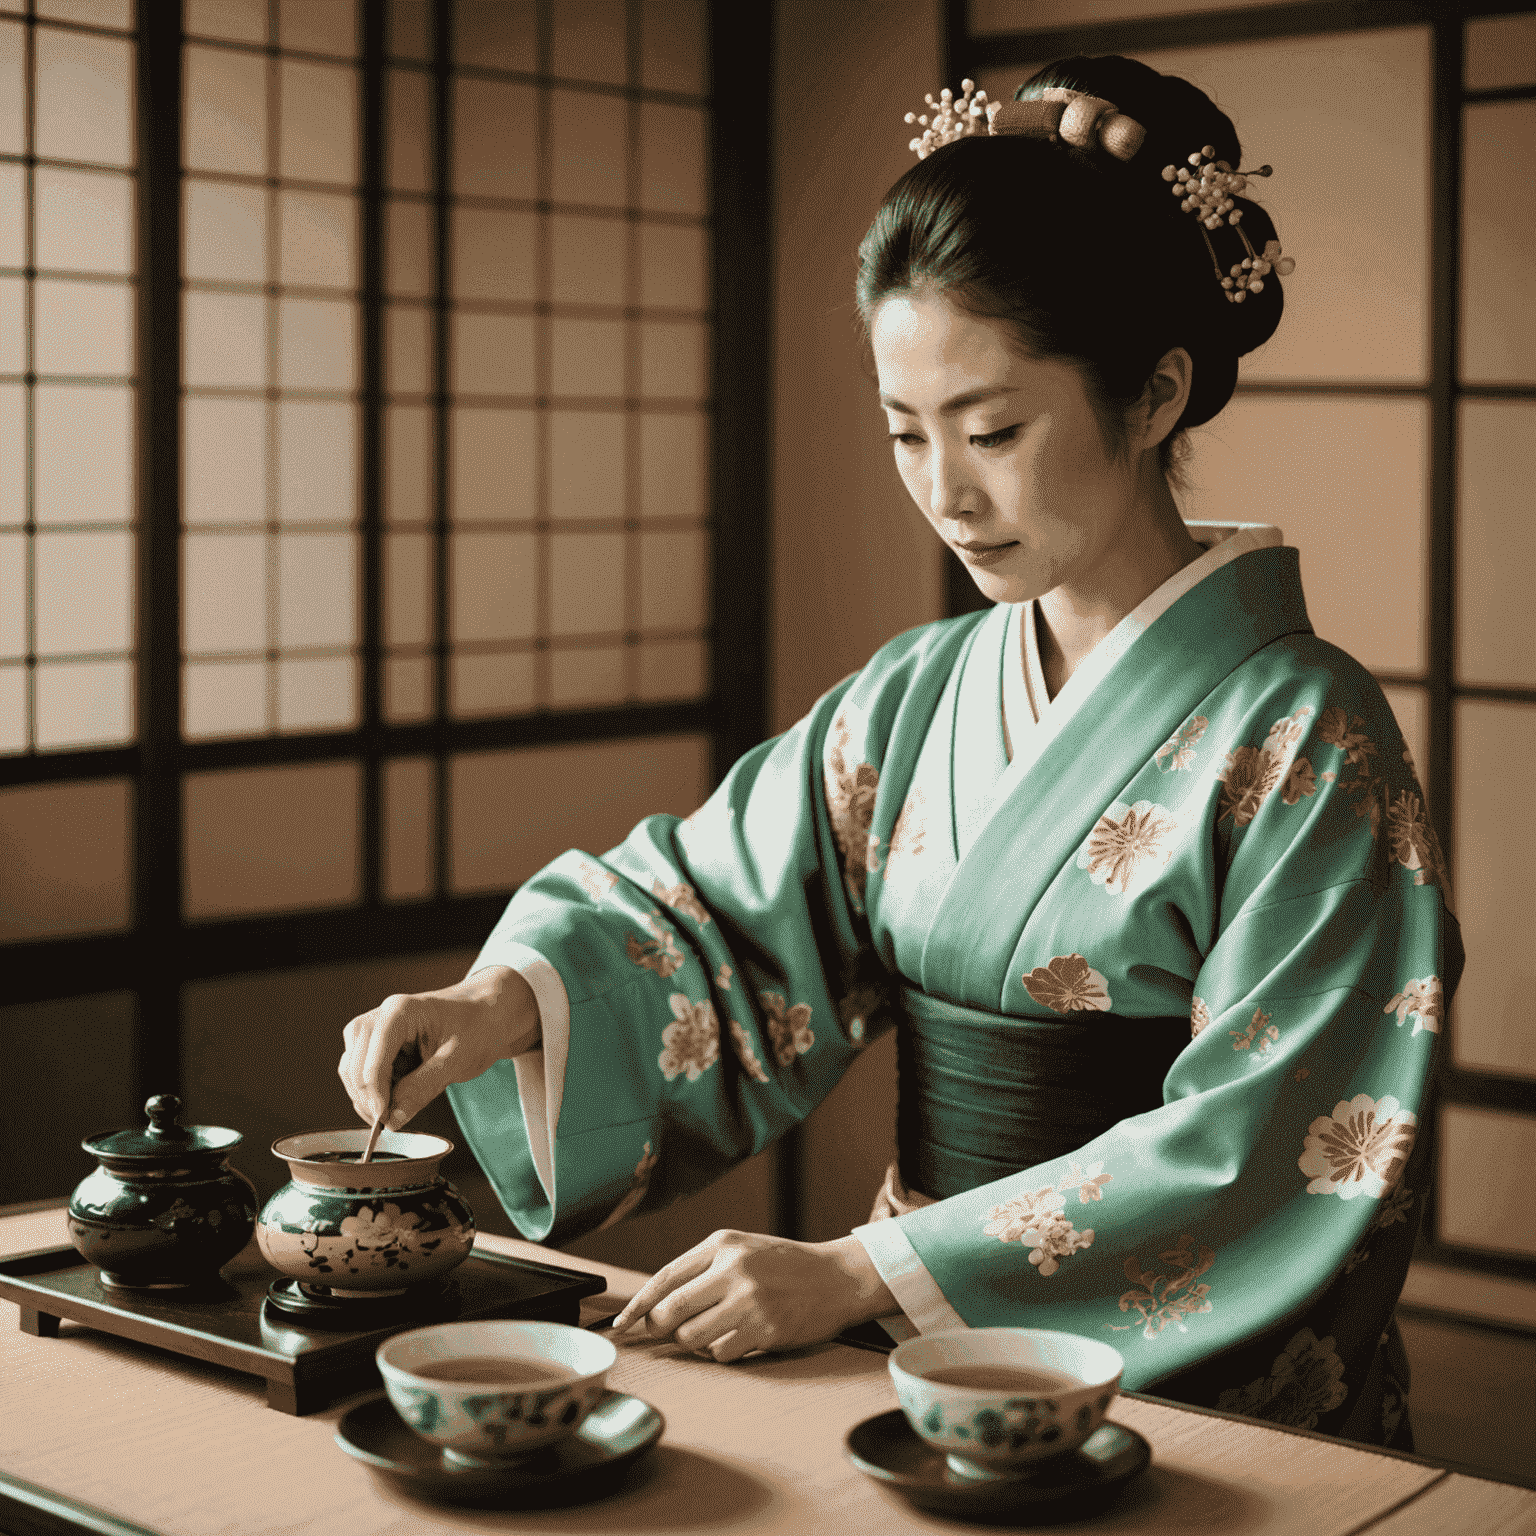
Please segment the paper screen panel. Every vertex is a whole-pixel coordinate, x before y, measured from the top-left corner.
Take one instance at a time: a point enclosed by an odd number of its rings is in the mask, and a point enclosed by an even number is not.
[[[433,85],[429,76],[419,70],[391,69],[386,75],[386,185],[397,190],[428,192],[432,185],[432,121]]]
[[[264,187],[187,177],[183,184],[184,276],[191,280],[259,284],[265,282],[268,200]]]
[[[491,208],[456,208],[452,214],[450,241],[452,289],[456,300],[486,300],[496,302],[528,302],[536,297],[535,274],[538,221],[534,214]]]
[[[467,719],[523,712],[533,707],[536,696],[533,655],[526,651],[495,651],[482,653],[458,654],[451,659],[449,679],[450,711],[455,718]]]
[[[624,325],[617,321],[557,318],[550,321],[552,390],[556,396],[619,397],[624,396]]]
[[[529,199],[537,196],[535,173],[538,132],[537,91],[530,85],[460,76],[454,79],[452,117],[452,189],[459,196]]]
[[[133,103],[135,48],[132,42],[40,25],[36,29],[36,152],[40,157],[126,166],[134,163]]]
[[[640,534],[640,624],[644,630],[698,628],[705,623],[707,612],[708,545],[704,530],[648,532]]]
[[[114,779],[0,789],[0,940],[26,940],[120,930],[131,922],[130,857],[132,793],[129,781]]]
[[[430,535],[421,533],[388,533],[384,541],[384,635],[387,644],[427,644],[433,637],[434,583],[434,541]]]
[[[1506,16],[1488,16],[1469,19],[1465,25],[1464,83],[1469,90],[1498,89],[1536,84],[1536,11]]]
[[[277,729],[284,732],[305,732],[355,729],[360,722],[358,694],[358,665],[354,656],[281,656],[275,666]]]
[[[358,307],[355,303],[324,299],[286,298],[278,302],[279,385],[284,388],[336,391],[351,391],[357,387],[358,361]]]
[[[392,759],[383,764],[384,836],[382,880],[385,897],[396,900],[429,897],[434,892],[435,801],[435,765],[429,757]]]
[[[34,539],[35,621],[36,646],[39,656],[57,656],[127,650],[132,645],[133,539],[130,532],[117,530],[39,531]]]
[[[0,164],[0,266],[20,268],[26,265],[26,231],[27,227],[26,184],[24,166],[12,163]],[[0,29],[0,38],[5,34]]]
[[[534,321],[532,317],[458,312],[452,316],[450,327],[450,388],[457,395],[530,396],[535,392],[534,355]]]
[[[1536,1160],[1536,1117],[1507,1114],[1459,1105],[1445,1105],[1440,1112],[1439,1176],[1436,1190],[1438,1235],[1442,1241],[1495,1251],[1536,1257],[1536,1184],[1528,1175]]]
[[[191,169],[255,175],[265,175],[267,122],[266,61],[259,55],[191,45],[184,49],[183,161]]]
[[[281,105],[278,174],[284,177],[350,186],[356,182],[358,170],[358,110],[356,70],[284,58],[279,63],[279,85]]]
[[[83,386],[37,385],[34,396],[34,516],[37,523],[129,523],[133,516],[133,391],[127,387],[107,385]]]
[[[25,493],[26,395],[20,383],[0,383],[0,527],[20,524],[26,520]]]
[[[1275,174],[1259,184],[1257,199],[1271,214],[1285,250],[1298,264],[1285,283],[1285,314],[1274,338],[1242,362],[1243,378],[1423,381],[1428,377],[1428,292],[1430,157],[1430,33],[1426,27],[1399,28],[1142,53],[1135,56],[1162,72],[1182,76],[1209,93],[1232,118],[1242,141],[1245,164],[1273,163]],[[1316,195],[1316,167],[1335,163],[1372,166],[1344,198]]]
[[[0,531],[0,659],[16,660],[25,656],[29,650],[27,593],[30,576],[30,551],[28,535],[18,530]]]
[[[1513,400],[1464,400],[1461,405],[1459,447],[1460,456],[1457,573],[1457,665],[1460,678],[1468,683],[1536,687],[1536,635],[1529,621],[1530,571],[1536,560],[1536,531],[1530,515],[1531,467],[1536,461],[1536,402]]]
[[[125,660],[94,660],[67,658],[37,662],[33,682],[35,745],[41,750],[117,746],[131,741],[134,733],[132,662]]]
[[[391,57],[427,61],[433,57],[434,42],[433,29],[433,0],[386,0],[386,50]]]
[[[451,848],[451,889],[459,893],[509,889],[571,846],[599,852],[618,844],[642,818],[653,813],[690,814],[708,795],[709,741],[704,735],[689,735],[458,755],[450,764]],[[521,808],[515,817],[505,814],[509,804]]]
[[[386,406],[384,413],[385,459],[383,500],[386,521],[396,524],[429,521],[433,515],[434,452],[435,426],[432,412],[426,406]]]
[[[640,205],[648,210],[693,215],[707,214],[707,127],[703,108],[647,102],[640,107],[641,150]]]
[[[618,634],[625,629],[624,577],[625,565],[624,537],[620,534],[582,534],[558,532],[551,537],[550,610],[550,632],[555,635],[590,634]]]
[[[555,411],[549,417],[551,473],[550,514],[553,519],[609,519],[621,517],[624,511],[625,416],[617,412],[585,412]]]
[[[626,79],[626,33],[625,0],[553,0],[552,73],[557,77],[624,84]]]
[[[537,439],[540,418],[532,411],[455,406],[450,412],[450,517],[457,523],[531,520],[537,516]]]
[[[278,249],[278,280],[285,285],[353,290],[357,285],[357,200],[345,195],[308,191],[285,190],[278,194],[279,244]]]
[[[429,718],[434,714],[433,671],[430,658],[420,655],[390,657],[385,661],[383,713],[386,719],[395,723],[409,723]]]
[[[21,278],[0,277],[0,373],[20,374],[26,370],[26,285]]]
[[[277,408],[278,519],[285,524],[314,523],[353,523],[358,516],[359,438],[359,408],[351,401],[301,400],[283,400]]]
[[[433,280],[433,212],[427,204],[396,198],[388,201],[385,208],[385,287],[391,294],[423,298],[431,295]]]
[[[627,125],[627,105],[619,98],[555,88],[549,92],[553,199],[564,204],[623,205],[625,200]]]
[[[640,241],[641,301],[645,306],[701,310],[708,306],[708,268],[709,248],[707,232],[697,227],[642,223],[639,227]]]
[[[1192,520],[1278,523],[1287,544],[1297,547],[1309,614],[1316,631],[1371,669],[1416,672],[1424,668],[1426,643],[1425,556],[1427,513],[1427,404],[1421,400],[1238,396],[1209,426],[1194,430],[1190,474],[1195,487],[1180,509]]]
[[[639,514],[642,519],[668,517],[703,518],[708,508],[708,425],[705,417],[695,412],[641,415],[640,422],[640,495]]]
[[[358,52],[357,7],[351,0],[330,0],[318,5],[314,0],[278,0],[278,41],[281,48],[351,58]]]
[[[1193,9],[1186,0],[968,0],[969,31],[976,34],[1031,30],[1172,15],[1186,15]],[[1241,10],[1265,4],[1268,0],[1202,0],[1198,8],[1202,13]]]
[[[558,214],[549,218],[551,254],[551,297],[558,303],[622,305],[625,292],[626,227],[618,219]]]
[[[188,740],[223,738],[264,732],[268,724],[269,686],[268,669],[264,660],[207,660],[191,657],[185,662],[183,672],[183,731]]]
[[[644,397],[694,401],[702,400],[709,391],[709,329],[705,324],[691,321],[648,321],[641,324],[641,392]]]
[[[189,291],[183,295],[183,382],[187,388],[213,388],[260,389],[267,383],[266,300],[254,295]]]
[[[23,663],[0,661],[0,752],[24,751],[28,743],[28,675]]]
[[[0,1035],[6,1042],[8,1080],[30,1090],[12,1094],[0,1124],[0,1204],[59,1198],[88,1165],[82,1162],[81,1140],[105,1129],[142,1124],[143,1105],[136,1098],[135,1028],[137,999],[131,991],[122,991],[0,1007]],[[30,1091],[59,1081],[61,1062],[69,1062],[68,1092]]]
[[[703,95],[708,92],[708,63],[704,43],[707,35],[705,10],[702,0],[642,0],[641,84],[649,89]]]
[[[1463,378],[1470,382],[1536,382],[1536,273],[1528,256],[1536,237],[1536,180],[1512,169],[1529,166],[1536,151],[1536,100],[1468,105],[1464,115],[1462,253],[1463,260],[1461,365]]]
[[[183,539],[183,645],[189,654],[264,650],[268,644],[267,621],[267,539],[259,533],[187,532]]]
[[[265,405],[262,401],[192,397],[183,402],[183,515],[188,525],[224,522],[260,522],[266,518]]]
[[[39,278],[34,283],[34,342],[37,370],[40,374],[83,377],[125,377],[134,373],[133,290],[126,282],[58,281]]]
[[[526,534],[454,532],[451,542],[451,632],[454,642],[497,641],[532,638],[536,631],[535,599],[537,568],[536,539]]]
[[[354,762],[261,768],[244,768],[188,775],[184,781],[186,913],[192,919],[349,905],[360,895],[359,863],[360,767]]]
[[[453,43],[454,63],[496,70],[531,72],[536,68],[536,0],[453,0]]]
[[[358,643],[359,538],[356,533],[284,532],[275,540],[278,587],[279,643],[284,650],[317,647],[347,647]]]
[[[269,8],[267,0],[185,0],[184,25],[188,34],[259,44],[267,41]]]
[[[40,166],[34,174],[36,263],[41,269],[127,276],[133,269],[133,179],[126,174],[86,171]]]
[[[651,702],[702,698],[708,694],[710,685],[708,670],[709,656],[707,644],[699,640],[643,641],[639,647],[638,698]]]
[[[1466,967],[1454,1004],[1455,1057],[1461,1066],[1536,1077],[1536,1043],[1530,1027],[1530,999],[1536,991],[1536,960],[1530,941],[1530,914],[1536,903],[1536,842],[1509,788],[1536,757],[1536,705],[1463,699],[1456,705],[1454,745],[1456,772],[1454,904],[1467,953]]]
[[[550,656],[550,692],[552,704],[557,708],[595,707],[622,703],[626,696],[626,652],[621,646],[587,647],[553,650]]]

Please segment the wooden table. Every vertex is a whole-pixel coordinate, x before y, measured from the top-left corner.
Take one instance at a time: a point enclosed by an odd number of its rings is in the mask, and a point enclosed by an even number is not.
[[[844,1459],[843,1436],[860,1419],[896,1406],[884,1356],[835,1344],[723,1366],[664,1343],[623,1344],[610,1383],[654,1403],[667,1419],[664,1439],[616,1496],[588,1506],[524,1514],[434,1507],[390,1492],[333,1444],[334,1423],[356,1397],[303,1419],[271,1411],[257,1379],[65,1323],[56,1340],[22,1334],[15,1305],[0,1301],[0,1471],[113,1517],[90,1528],[111,1536],[146,1529],[164,1536],[437,1536],[462,1532],[599,1533],[694,1536],[713,1531],[769,1536],[957,1531],[965,1527],[924,1516],[886,1497]],[[1298,1536],[1508,1536],[1536,1532],[1536,1492],[1223,1414],[1194,1411],[1126,1394],[1111,1416],[1148,1437],[1155,1462],[1109,1513],[1059,1530],[1205,1536],[1294,1533]],[[0,1216],[0,1255],[66,1242],[61,1209]],[[581,1261],[570,1266],[604,1273],[610,1288],[585,1309],[590,1318],[615,1310],[644,1279],[636,1272]],[[559,1256],[534,1245],[481,1235],[484,1248],[559,1262]],[[0,1509],[0,1532],[69,1530],[45,1516],[27,1528]]]

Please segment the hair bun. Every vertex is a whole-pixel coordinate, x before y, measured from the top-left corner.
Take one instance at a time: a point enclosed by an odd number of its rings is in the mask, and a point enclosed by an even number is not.
[[[1231,119],[1202,90],[1181,77],[1162,74],[1141,62],[1118,56],[1074,56],[1044,67],[1019,88],[1014,99],[1033,99],[1055,86],[1105,98],[1145,128],[1145,139],[1136,154],[1122,166],[1119,187],[1145,229],[1147,242],[1157,242],[1167,256],[1168,302],[1181,304],[1190,321],[1188,348],[1196,363],[1196,386],[1180,427],[1199,425],[1216,414],[1229,399],[1236,382],[1237,360],[1272,338],[1284,311],[1283,290],[1277,276],[1266,277],[1261,292],[1248,294],[1242,303],[1229,302],[1220,281],[1250,253],[1236,229],[1224,223],[1208,232],[1168,194],[1168,185],[1159,174],[1166,165],[1185,167],[1194,153],[1210,147],[1213,159],[1239,168],[1243,146]],[[1239,195],[1243,233],[1256,252],[1278,238],[1272,219],[1260,204]]]

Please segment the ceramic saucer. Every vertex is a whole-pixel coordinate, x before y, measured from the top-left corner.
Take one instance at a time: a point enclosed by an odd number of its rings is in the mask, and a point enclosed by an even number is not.
[[[506,1463],[488,1462],[448,1466],[440,1449],[418,1435],[401,1419],[383,1392],[351,1407],[338,1422],[335,1439],[340,1448],[401,1490],[427,1498],[512,1508],[581,1503],[610,1493],[632,1463],[660,1439],[665,1425],[660,1412],[642,1400],[613,1391],[601,1401],[575,1433],[543,1451]]]
[[[862,1472],[925,1511],[953,1517],[991,1519],[1007,1517],[1020,1524],[1076,1518],[1105,1506],[1129,1480],[1144,1470],[1151,1461],[1150,1443],[1135,1431],[1107,1421],[1075,1451],[1037,1462],[1011,1475],[968,1477],[953,1472],[944,1453],[930,1446],[913,1430],[899,1408],[870,1418],[855,1426],[846,1437],[847,1455]]]

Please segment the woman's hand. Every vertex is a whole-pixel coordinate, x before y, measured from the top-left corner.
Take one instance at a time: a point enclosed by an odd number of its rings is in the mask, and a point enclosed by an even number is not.
[[[496,1062],[539,1047],[540,1023],[536,999],[526,979],[506,966],[479,969],[461,983],[431,993],[389,996],[379,1007],[350,1021],[343,1031],[345,1046],[337,1071],[360,1118],[371,1123],[387,1103],[393,1105],[386,1125],[397,1131],[451,1083],[471,1081]]]
[[[785,1350],[823,1341],[850,1326],[900,1309],[856,1236],[818,1244],[722,1229],[660,1270],[640,1289],[614,1321],[615,1333],[644,1318],[652,1336],[673,1335],[679,1343],[725,1363],[757,1350]]]

